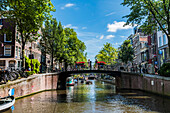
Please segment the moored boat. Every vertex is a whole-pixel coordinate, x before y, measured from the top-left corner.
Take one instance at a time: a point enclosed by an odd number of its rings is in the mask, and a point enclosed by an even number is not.
[[[74,86],[74,81],[72,77],[68,77],[66,81],[66,85],[69,86]]]
[[[9,96],[4,97],[0,98],[0,112],[3,111],[10,109],[14,104],[15,103],[15,99],[13,95],[14,95],[14,89],[11,89],[9,92]]]

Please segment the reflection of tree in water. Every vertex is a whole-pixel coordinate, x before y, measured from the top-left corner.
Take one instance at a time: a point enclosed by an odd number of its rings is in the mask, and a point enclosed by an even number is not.
[[[89,90],[90,92],[90,87],[86,86],[88,85],[81,84],[76,86],[75,85],[74,94],[74,102],[82,102],[89,101],[88,98],[89,95],[88,94]]]

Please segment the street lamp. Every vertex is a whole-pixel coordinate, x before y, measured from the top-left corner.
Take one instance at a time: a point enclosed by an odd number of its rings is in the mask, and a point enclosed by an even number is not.
[[[33,58],[32,51],[32,44],[31,42],[31,47],[29,47],[30,53],[31,65],[31,71],[33,71],[32,68],[32,56]]]

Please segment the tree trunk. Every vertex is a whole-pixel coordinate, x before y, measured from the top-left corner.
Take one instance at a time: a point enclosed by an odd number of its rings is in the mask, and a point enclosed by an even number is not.
[[[64,60],[65,67],[65,71],[67,71],[68,64],[66,60]]]
[[[22,39],[22,66],[25,70],[25,42],[23,41],[23,37]]]
[[[53,48],[52,46],[52,50],[51,61],[51,70],[53,73]]]

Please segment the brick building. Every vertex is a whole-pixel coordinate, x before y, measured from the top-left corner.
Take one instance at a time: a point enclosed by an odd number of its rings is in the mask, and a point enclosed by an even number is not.
[[[133,43],[134,55],[133,66],[135,70],[135,71],[140,72],[140,69],[145,68],[146,68],[148,61],[149,56],[148,51],[148,36],[144,34],[141,30],[136,27],[134,29]]]
[[[0,38],[0,67],[7,69],[9,67],[14,67],[16,68],[21,67],[22,55],[21,55],[22,53],[21,40],[20,34],[17,32],[15,24],[10,22],[5,19],[0,18],[0,33],[1,31]],[[25,54],[28,58],[30,54],[32,52],[34,59],[38,59],[40,63],[41,61],[41,51],[38,47],[39,43],[40,43],[40,39],[42,37],[39,37],[39,39],[35,42],[29,43],[31,42],[27,42],[25,46]],[[46,58],[47,60],[45,61],[48,61],[50,60],[50,56],[48,54]],[[39,29],[38,33],[41,34],[41,32]],[[49,64],[47,62],[45,63]],[[31,50],[29,49],[32,48]],[[8,31],[10,32],[7,32]]]

